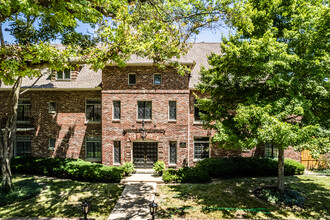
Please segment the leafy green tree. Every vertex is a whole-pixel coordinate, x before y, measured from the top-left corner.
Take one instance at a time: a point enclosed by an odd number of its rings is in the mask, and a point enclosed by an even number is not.
[[[221,46],[222,54],[209,56],[209,62],[212,67],[208,70],[202,68],[201,75],[201,83],[197,86],[201,92],[209,95],[209,98],[199,99],[200,108],[206,112],[202,117],[205,121],[205,125],[218,131],[213,140],[220,147],[227,149],[251,149],[257,146],[262,146],[266,143],[271,143],[279,149],[278,164],[278,176],[277,187],[279,191],[284,191],[284,150],[290,145],[299,150],[307,149],[311,150],[314,156],[330,151],[330,107],[329,78],[330,74],[329,63],[329,31],[330,17],[328,1],[320,0],[239,0],[227,2],[226,11],[228,15],[228,25],[237,30],[235,34],[223,39]]]
[[[104,67],[106,63],[124,66],[132,54],[152,59],[156,62],[161,64],[173,57],[178,57],[187,50],[186,42],[190,37],[198,32],[200,28],[211,25],[222,16],[221,6],[219,2],[211,0],[188,0],[174,1],[152,0],[88,0],[84,1],[64,0],[0,0],[0,84],[13,85],[7,100],[8,111],[5,124],[0,130],[0,153],[2,177],[2,191],[9,191],[13,188],[11,180],[10,159],[15,138],[18,100],[21,94],[30,89],[21,89],[22,79],[26,77],[39,79],[42,75],[41,70],[45,68],[59,70],[80,63],[90,63],[95,70]],[[15,44],[8,44],[4,38],[2,27],[5,23],[10,25],[7,31],[15,38]],[[95,34],[80,33],[76,30],[79,24],[86,24],[95,29]],[[64,46],[58,47],[50,43],[61,41]],[[185,71],[185,68],[173,63],[181,71]]]

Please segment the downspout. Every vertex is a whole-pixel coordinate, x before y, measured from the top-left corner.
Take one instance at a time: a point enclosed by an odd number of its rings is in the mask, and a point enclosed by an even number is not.
[[[188,144],[187,148],[188,146],[188,167],[190,167],[190,102],[191,104],[190,96],[191,98],[190,93],[190,89],[187,91],[189,91],[188,96],[188,141],[187,146]]]

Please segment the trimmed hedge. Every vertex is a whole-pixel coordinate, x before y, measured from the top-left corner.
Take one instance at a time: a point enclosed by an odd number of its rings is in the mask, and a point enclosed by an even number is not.
[[[94,182],[118,182],[122,179],[124,172],[123,167],[111,166],[105,166],[101,164],[93,163],[81,160],[81,159],[52,158],[44,158],[22,157],[18,157],[12,159],[11,165],[13,173],[29,174],[38,175],[43,175],[64,178],[68,178],[78,180]]]
[[[277,176],[278,170],[278,164],[277,160],[266,158],[244,157],[235,157],[233,158],[208,158],[198,162],[195,167],[187,168],[182,168],[176,171],[172,169],[166,170],[163,175],[163,181],[166,182],[174,182],[172,181],[180,182],[201,183],[210,181],[211,178],[219,178],[242,177],[274,176]],[[304,165],[300,164],[300,163],[290,159],[285,159],[284,164],[284,171],[285,175],[296,175],[303,174],[305,169]]]

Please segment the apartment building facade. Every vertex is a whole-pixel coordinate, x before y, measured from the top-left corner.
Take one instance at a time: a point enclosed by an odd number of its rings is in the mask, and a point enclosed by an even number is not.
[[[133,57],[123,69],[117,66],[107,66],[103,69],[98,71],[91,70],[88,65],[83,65],[73,69],[50,73],[45,69],[44,75],[33,87],[29,92],[23,94],[19,101],[16,145],[15,143],[14,156],[59,157],[66,157],[79,158],[108,165],[119,165],[126,161],[132,161],[139,168],[150,168],[156,160],[163,160],[167,167],[179,168],[185,165],[192,166],[200,159],[211,157],[246,156],[262,156],[276,157],[277,150],[271,144],[248,151],[225,151],[212,146],[210,139],[214,131],[203,128],[199,115],[199,110],[195,103],[195,95],[200,95],[195,89],[199,76],[200,66],[208,67],[207,58],[212,52],[220,53],[219,44],[211,43],[195,43],[188,54],[178,61],[192,69],[191,74],[182,76],[172,67],[159,68],[149,60]],[[10,88],[2,84],[0,88],[0,122],[5,120],[7,112],[6,97]],[[286,151],[286,156],[300,161],[300,154],[290,149]],[[33,83],[34,79],[24,79],[23,88],[28,87]]]

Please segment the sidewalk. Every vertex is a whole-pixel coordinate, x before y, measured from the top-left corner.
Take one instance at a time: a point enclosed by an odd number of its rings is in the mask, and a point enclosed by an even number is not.
[[[108,219],[109,220],[134,219],[151,219],[151,217],[149,209],[149,205],[154,199],[155,194],[158,183],[162,182],[161,177],[156,177],[151,174],[133,174],[132,176],[125,178],[122,182],[126,184],[125,188],[121,196],[117,202]]]

